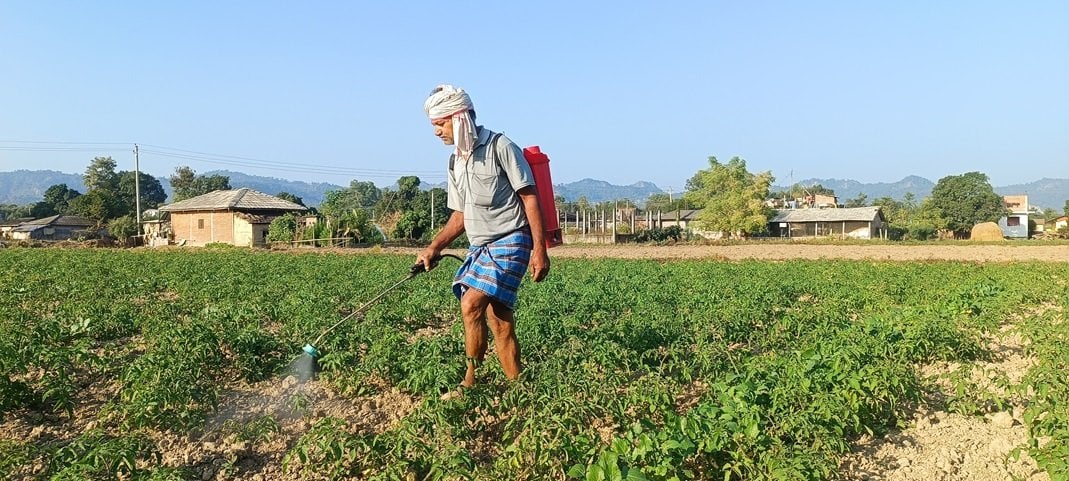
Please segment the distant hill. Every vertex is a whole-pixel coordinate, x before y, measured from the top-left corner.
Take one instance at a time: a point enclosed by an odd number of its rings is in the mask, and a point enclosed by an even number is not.
[[[300,198],[306,206],[317,206],[322,202],[327,191],[342,189],[346,187],[328,183],[312,183],[300,181],[293,181],[270,177],[249,175],[244,173],[221,170],[204,172],[197,175],[221,175],[229,177],[231,188],[250,188],[271,195],[275,195],[285,191]],[[170,185],[165,185],[166,190],[170,191]]]
[[[17,170],[10,172],[0,172],[0,204],[10,204],[23,205],[41,201],[46,190],[53,185],[62,184],[67,184],[68,187],[81,192],[85,191],[81,175],[49,170]]]
[[[918,201],[930,195],[935,183],[922,177],[916,176],[908,176],[897,182],[891,183],[862,183],[854,180],[836,179],[808,179],[800,181],[798,185],[805,186],[819,185],[833,190],[841,203],[845,203],[846,200],[856,198],[859,194],[864,193],[869,201],[882,197],[890,197],[896,200],[902,200],[907,193],[912,193]],[[771,190],[776,191],[788,190],[791,186],[773,186]]]
[[[567,202],[573,202],[584,196],[591,202],[601,202],[622,199],[629,199],[637,203],[643,203],[651,194],[665,192],[651,182],[642,181],[623,186],[611,184],[605,181],[587,178],[574,182],[554,185],[554,195],[563,196]]]
[[[877,198],[888,196],[896,200],[902,200],[906,193],[913,193],[915,198],[919,201],[930,195],[935,183],[920,176],[908,176],[897,182],[891,183],[862,183],[853,180],[833,179],[807,179],[799,182],[800,185],[807,186],[818,184],[833,190],[841,203],[865,193],[869,202]],[[1045,178],[1031,183],[994,187],[995,192],[1001,195],[1027,194],[1031,205],[1041,208],[1050,208],[1061,211],[1069,197],[1069,179],[1053,179]],[[771,190],[778,191],[787,190],[790,186],[773,186]]]
[[[66,183],[70,188],[84,193],[85,189],[81,174],[72,174],[48,170],[17,170],[10,172],[0,172],[0,204],[13,204],[22,205],[40,201],[47,189],[53,185]],[[235,188],[245,187],[273,195],[283,192],[287,192],[299,196],[306,205],[316,206],[322,202],[326,191],[340,189],[344,187],[326,183],[311,183],[244,174],[239,172],[225,171],[209,171],[197,175],[223,175],[229,177],[231,186]],[[167,177],[157,177],[169,199],[174,194]]]
[[[1002,195],[1027,194],[1030,205],[1042,208],[1050,208],[1062,212],[1066,202],[1069,198],[1069,179],[1058,179],[1045,178],[1026,184],[1018,184],[995,188],[996,192]]]

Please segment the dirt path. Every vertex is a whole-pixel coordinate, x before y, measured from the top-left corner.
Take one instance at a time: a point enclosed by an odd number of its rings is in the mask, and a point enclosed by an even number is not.
[[[952,260],[976,262],[1042,261],[1051,262],[1069,262],[1069,245],[1056,245],[1033,243],[1007,243],[1003,245],[988,244],[980,245],[948,241],[947,244],[913,245],[858,245],[763,243],[759,242],[733,245],[685,245],[663,246],[637,245],[567,245],[550,249],[551,258],[614,258],[637,259],[695,259],[708,258],[732,260],[762,259],[766,260],[821,259],[887,260],[896,261]],[[420,250],[415,248],[389,248],[379,252],[411,253],[414,257]]]

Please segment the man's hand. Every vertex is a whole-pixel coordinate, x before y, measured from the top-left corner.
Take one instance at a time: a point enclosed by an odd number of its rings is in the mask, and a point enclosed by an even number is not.
[[[534,282],[540,282],[546,278],[550,270],[550,261],[544,246],[540,247],[536,247],[532,252],[528,267],[530,272],[530,276]]]
[[[437,264],[436,260],[440,258],[441,250],[431,247],[427,247],[417,256],[416,263],[417,265],[422,264],[427,272],[428,271],[432,270]]]

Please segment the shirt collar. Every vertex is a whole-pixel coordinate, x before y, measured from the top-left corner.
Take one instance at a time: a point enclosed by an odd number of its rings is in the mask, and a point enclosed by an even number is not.
[[[477,133],[477,137],[475,146],[478,147],[486,144],[489,140],[491,133],[489,130],[480,125],[481,126],[476,126]]]

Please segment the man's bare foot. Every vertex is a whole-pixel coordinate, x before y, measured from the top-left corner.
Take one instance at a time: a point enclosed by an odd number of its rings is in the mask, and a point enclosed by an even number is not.
[[[464,380],[461,382],[461,386],[467,388],[473,387],[475,384],[475,370],[472,366],[468,366],[466,374]]]
[[[453,389],[445,392],[441,395],[440,399],[443,401],[450,401],[462,397],[464,393],[470,386],[466,386],[462,384],[457,386]]]

